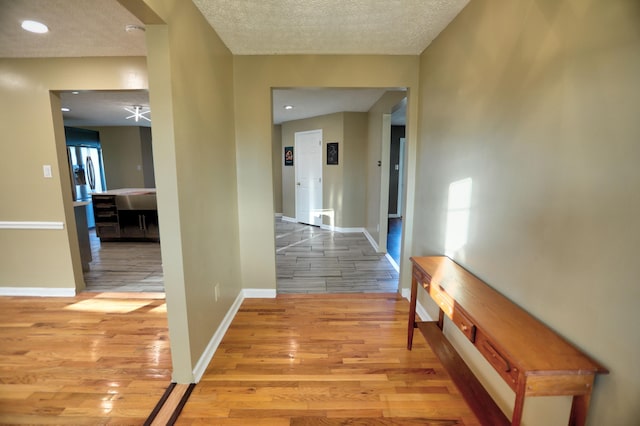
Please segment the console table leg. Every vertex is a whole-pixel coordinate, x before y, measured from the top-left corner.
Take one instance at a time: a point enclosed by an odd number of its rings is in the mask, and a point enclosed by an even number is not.
[[[516,394],[513,413],[511,423],[512,426],[520,426],[522,418],[523,412],[526,389],[526,380],[523,380],[523,377],[521,376],[516,390]]]
[[[573,398],[570,417],[569,422],[569,426],[581,426],[585,425],[586,421],[586,416],[588,409],[590,401],[591,393],[581,395],[575,395]]]
[[[411,291],[410,304],[409,316],[408,327],[408,339],[407,346],[408,350],[411,350],[413,337],[415,326],[416,305],[417,301],[417,281],[415,277],[412,277]]]

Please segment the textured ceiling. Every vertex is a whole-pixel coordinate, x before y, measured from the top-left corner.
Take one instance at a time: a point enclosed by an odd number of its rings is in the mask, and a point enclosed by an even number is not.
[[[144,31],[126,32],[125,25],[142,25],[140,21],[115,0],[0,0],[0,58],[51,57],[118,56],[146,56]],[[26,19],[44,22],[51,30],[45,34],[32,34],[21,29],[21,22]]]
[[[464,7],[470,0],[194,0],[195,4],[234,54],[420,54],[429,44]],[[146,56],[144,32],[125,32],[126,25],[143,25],[116,0],[0,0],[0,58],[112,56]],[[365,111],[382,95],[383,89],[285,89],[274,91],[274,122],[278,122],[341,111]],[[148,92],[108,92],[92,91],[74,95],[62,93],[63,106],[71,107],[71,112],[64,113],[65,124],[81,126],[120,125],[141,125],[124,119],[128,114],[124,109],[125,105],[148,105]],[[34,34],[23,31],[19,24],[26,19],[38,20],[47,24],[51,31],[46,34]],[[393,117],[397,124],[404,119],[401,108]],[[283,111],[283,104],[296,105],[293,111]]]
[[[278,54],[364,54],[419,55],[463,8],[470,0],[193,0],[196,5],[232,52],[239,55]]]

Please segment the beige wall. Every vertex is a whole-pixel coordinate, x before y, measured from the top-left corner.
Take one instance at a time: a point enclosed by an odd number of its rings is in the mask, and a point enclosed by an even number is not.
[[[282,148],[282,126],[278,124],[273,126],[272,139],[272,159],[273,181],[273,185],[274,213],[279,214],[283,213],[282,175],[282,169],[284,162],[284,156]]]
[[[173,379],[181,383],[194,381],[193,373],[212,338],[241,290],[236,175],[236,154],[234,142],[233,85],[233,66],[232,55],[191,2],[150,0],[146,3],[165,21],[167,25],[147,25],[150,103],[153,114],[153,149],[156,177],[163,263],[173,364]],[[218,283],[221,297],[216,302],[214,288]],[[271,218],[273,217],[272,202],[268,202]]]
[[[105,177],[107,189],[130,188],[141,188],[145,186],[143,163],[141,133],[139,127],[122,127],[114,126],[112,127],[101,127],[92,129],[99,131],[100,142],[102,149]]]
[[[240,239],[243,288],[254,288],[275,289],[275,252],[274,248],[271,137],[272,132],[271,88],[296,87],[405,87],[417,89],[418,73],[418,57],[414,56],[284,56],[234,56],[235,115],[239,205]],[[417,114],[417,99],[409,98],[409,114]],[[408,145],[416,144],[411,135],[417,133],[409,131]]]
[[[339,144],[339,160],[341,176],[340,191],[336,192],[332,201],[336,208],[341,213],[338,217],[343,228],[363,228],[366,221],[366,190],[367,186],[366,163],[367,141],[367,114],[358,112],[344,112],[343,126],[344,142]],[[326,157],[326,148],[324,153]]]
[[[637,304],[640,297],[637,263],[640,172],[640,124],[637,105],[640,98],[640,2],[619,0],[524,1],[508,2],[473,0],[421,56],[421,96],[417,188],[415,208],[414,256],[446,252],[447,202],[450,183],[466,178],[473,179],[466,244],[450,252],[453,258],[610,369],[612,374],[597,379],[589,417],[589,425],[629,425],[638,423],[640,392],[640,334],[637,330]],[[525,423],[531,425],[566,424],[570,401],[569,397],[532,399],[525,403]],[[486,363],[472,352],[454,330],[449,334],[510,414],[514,397]]]
[[[63,222],[64,230],[41,230],[0,229],[0,287],[84,289],[72,203],[60,102],[59,97],[51,92],[65,90],[104,90],[143,89],[147,87],[146,65],[144,58],[76,58],[72,59],[0,59],[0,130],[4,142],[0,146],[0,221],[28,221]],[[43,177],[44,164],[52,165],[53,177],[49,179]]]

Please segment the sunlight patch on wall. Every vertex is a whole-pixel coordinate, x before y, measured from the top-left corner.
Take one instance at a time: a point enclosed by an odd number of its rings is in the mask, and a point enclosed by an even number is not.
[[[445,254],[452,257],[456,251],[464,247],[467,243],[471,201],[472,187],[472,180],[470,177],[450,183],[449,187],[445,244]]]

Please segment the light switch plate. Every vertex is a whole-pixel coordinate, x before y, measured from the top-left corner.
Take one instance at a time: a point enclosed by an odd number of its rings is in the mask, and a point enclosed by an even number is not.
[[[52,170],[51,165],[43,165],[43,172],[44,178],[52,178]]]

